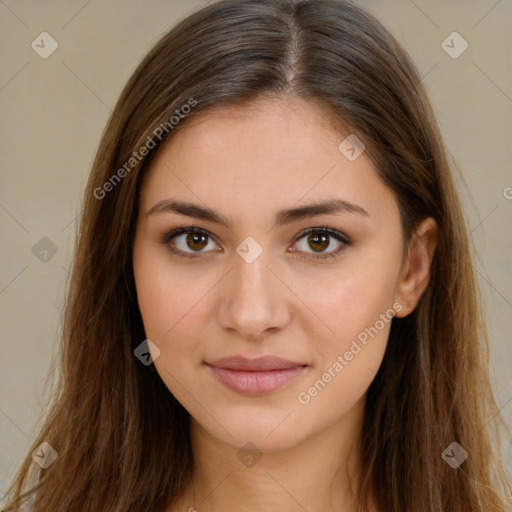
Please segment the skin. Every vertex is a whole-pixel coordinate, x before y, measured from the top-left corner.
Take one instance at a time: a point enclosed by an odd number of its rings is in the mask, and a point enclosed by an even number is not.
[[[395,304],[396,316],[403,317],[413,310],[426,287],[436,239],[436,224],[430,217],[421,224],[409,247],[404,246],[397,203],[392,192],[383,184],[365,152],[350,162],[337,147],[348,134],[334,133],[311,106],[297,99],[266,99],[252,108],[230,109],[191,120],[155,155],[142,184],[133,260],[138,299],[147,337],[161,350],[153,363],[168,388],[191,414],[191,435],[197,467],[193,482],[174,510],[221,511],[355,511],[355,502],[349,490],[346,472],[356,481],[360,470],[356,446],[361,430],[366,393],[382,361],[389,335],[390,321],[343,367],[307,404],[299,402],[298,394],[306,391],[350,348],[353,341]],[[237,354],[253,357],[271,354],[309,365],[303,374],[283,387],[263,396],[244,397],[220,384],[205,362]],[[273,216],[279,210],[335,198],[342,198],[365,209],[367,216],[349,212],[317,215],[280,226],[273,226]],[[171,212],[146,214],[157,202],[171,197],[211,208],[231,220],[232,228]],[[199,257],[185,258],[172,253],[160,239],[173,228],[193,225],[204,229],[212,236],[199,246],[182,234],[173,240],[176,247]],[[323,247],[300,233],[307,228],[326,226],[345,234],[353,243],[343,247],[336,257],[314,260],[314,255],[336,251],[342,244],[330,236]],[[245,261],[235,250],[250,235],[264,250],[251,264]],[[254,447],[257,463],[249,467],[237,453],[249,441]]]

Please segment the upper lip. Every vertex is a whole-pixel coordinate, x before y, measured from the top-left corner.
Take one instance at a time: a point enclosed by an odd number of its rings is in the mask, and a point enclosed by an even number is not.
[[[287,369],[303,366],[307,366],[306,364],[288,360],[275,356],[262,356],[255,358],[247,358],[243,356],[232,356],[216,360],[207,364],[214,367],[232,370],[245,371],[265,371]]]

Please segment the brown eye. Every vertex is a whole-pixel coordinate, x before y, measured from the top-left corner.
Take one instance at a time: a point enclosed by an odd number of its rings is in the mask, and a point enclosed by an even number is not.
[[[207,242],[208,237],[202,234],[190,233],[186,235],[186,240],[185,242],[189,248],[195,251],[199,251],[203,249],[207,245],[206,240]]]
[[[350,246],[352,243],[348,237],[339,231],[325,227],[309,228],[300,235],[295,244],[300,246],[298,248],[294,248],[290,251],[309,254],[311,259],[319,259],[331,257],[336,257],[346,246]],[[203,229],[192,226],[187,228],[179,228],[172,231],[162,238],[161,242],[168,247],[170,251],[180,256],[193,258],[215,251],[220,248],[213,240],[210,234]]]
[[[329,236],[327,235],[315,233],[316,234],[310,234],[307,239],[308,243],[315,251],[321,252],[325,250],[329,245]]]
[[[309,257],[313,259],[319,259],[331,257],[335,257],[347,246],[352,244],[348,237],[336,230],[325,227],[319,227],[317,228],[311,228],[303,232],[296,242],[299,248],[292,249],[292,252],[302,252],[310,255]]]
[[[168,247],[170,251],[184,257],[193,257],[200,256],[204,253],[210,252],[219,248],[213,241],[210,234],[206,231],[193,226],[186,228],[179,228],[174,230],[167,234],[162,238],[161,242]]]

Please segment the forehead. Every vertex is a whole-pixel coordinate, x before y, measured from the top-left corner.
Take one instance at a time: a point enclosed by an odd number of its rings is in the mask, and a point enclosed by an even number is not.
[[[381,181],[369,157],[363,153],[351,162],[337,147],[351,132],[347,130],[344,134],[333,130],[318,110],[302,100],[265,100],[249,107],[232,107],[191,119],[160,149],[151,164],[144,179],[141,198],[145,212],[157,201],[171,196],[204,203],[217,210],[231,212],[235,215],[246,215],[251,208],[254,215],[272,214],[279,209],[336,196],[360,204],[363,208],[377,212],[377,202],[388,208],[394,204],[394,197]]]

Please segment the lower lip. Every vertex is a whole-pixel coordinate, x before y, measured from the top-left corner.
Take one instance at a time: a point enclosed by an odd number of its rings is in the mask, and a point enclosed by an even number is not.
[[[302,374],[306,370],[306,366],[302,366],[285,369],[265,371],[243,371],[221,368],[210,366],[217,378],[228,388],[243,395],[250,396],[262,395],[276,390],[284,386],[292,381]]]

